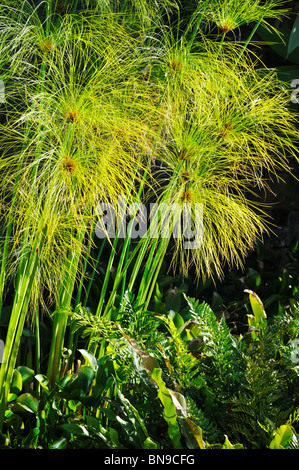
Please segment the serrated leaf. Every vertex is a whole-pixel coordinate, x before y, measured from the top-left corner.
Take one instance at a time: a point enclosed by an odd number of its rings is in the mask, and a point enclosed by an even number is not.
[[[144,351],[140,348],[135,340],[127,335],[117,323],[116,326],[124,337],[129,343],[135,353],[140,357],[142,364],[143,368],[148,372],[149,376],[157,365],[157,362],[155,358]]]

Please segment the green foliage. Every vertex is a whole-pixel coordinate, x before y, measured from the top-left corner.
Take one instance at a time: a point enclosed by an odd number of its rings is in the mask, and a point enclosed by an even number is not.
[[[269,226],[264,207],[255,197],[268,189],[267,178],[280,177],[281,170],[292,174],[294,162],[298,162],[298,117],[290,110],[288,90],[273,68],[269,69],[250,50],[255,33],[269,36],[280,32],[273,26],[289,12],[285,0],[240,2],[236,0],[214,1],[136,0],[31,1],[5,0],[0,5],[0,74],[5,83],[5,102],[0,104],[0,205],[1,211],[0,326],[5,345],[0,371],[0,448],[99,449],[298,448],[298,439],[298,259],[298,240],[291,248],[291,263],[280,272],[263,269],[269,261],[260,246],[258,265],[250,266],[243,278],[231,268],[243,267],[245,258]],[[135,240],[131,232],[140,230],[139,203],[160,202],[164,214],[176,209],[166,237],[162,220],[148,220],[147,231]],[[113,205],[128,224],[126,234],[105,225],[99,201]],[[188,227],[195,231],[195,246],[186,233],[177,235],[175,226],[187,204],[190,209]],[[286,46],[275,50],[292,60],[298,44],[295,21]],[[129,214],[116,204],[123,193],[133,205]],[[228,270],[230,284],[218,285]],[[251,22],[251,34],[244,27]],[[98,234],[101,218],[103,234]]]
[[[250,335],[234,337],[223,319],[218,319],[208,305],[185,296],[186,307],[177,318],[174,314],[152,317],[152,326],[163,332],[164,341],[153,346],[149,339],[148,331],[140,330],[138,336],[141,347],[132,335],[139,308],[129,303],[127,294],[126,312],[130,310],[134,319],[121,327],[112,321],[93,323],[89,312],[81,308],[72,317],[72,321],[81,331],[82,336],[88,335],[91,325],[95,327],[95,339],[107,341],[106,355],[98,359],[86,350],[79,350],[85,362],[79,361],[76,372],[70,371],[51,388],[48,378],[22,366],[15,370],[5,418],[5,432],[3,436],[6,447],[61,448],[199,448],[297,448],[298,399],[297,390],[299,377],[293,343],[298,337],[298,311],[276,318],[273,324],[265,326],[257,338]],[[189,348],[197,338],[198,349]],[[165,428],[169,430],[161,438],[161,430]],[[147,343],[151,345],[150,353],[145,348]],[[150,316],[147,320],[150,329]],[[30,392],[25,390],[30,385]]]

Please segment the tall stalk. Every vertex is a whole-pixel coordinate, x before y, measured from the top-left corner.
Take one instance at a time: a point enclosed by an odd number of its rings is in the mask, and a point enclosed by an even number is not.
[[[54,319],[52,333],[52,338],[48,362],[47,375],[51,385],[54,386],[56,381],[59,377],[60,371],[60,364],[68,318],[71,308],[72,298],[78,271],[80,258],[82,254],[82,246],[85,233],[85,227],[81,227],[78,231],[77,236],[78,245],[69,251],[69,255],[64,264],[64,275],[62,280],[60,292],[56,307],[56,311],[54,313]]]
[[[47,231],[44,221],[41,221],[34,243],[26,258],[25,264],[24,268],[20,274],[16,288],[12,310],[4,347],[3,360],[0,371],[0,430],[2,429],[5,411],[13,373],[20,344],[21,338],[31,296],[31,291],[35,278],[39,263],[39,254],[42,249],[45,242]]]

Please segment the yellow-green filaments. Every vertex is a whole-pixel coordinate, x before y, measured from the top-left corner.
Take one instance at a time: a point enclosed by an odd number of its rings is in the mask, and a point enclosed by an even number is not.
[[[202,204],[203,212],[202,227],[193,210],[193,222],[203,234],[200,249],[184,250],[184,239],[177,238],[173,265],[180,258],[183,271],[186,275],[191,264],[195,264],[198,276],[204,277],[212,275],[222,276],[224,264],[241,265],[248,251],[254,248],[255,243],[270,226],[264,212],[265,204],[253,202],[256,191],[267,187],[267,178],[277,176],[279,168],[291,172],[291,159],[297,157],[297,144],[299,135],[296,125],[296,119],[288,107],[289,95],[273,71],[266,72],[257,70],[255,64],[244,56],[236,67],[233,52],[229,55],[215,58],[213,63],[198,55],[196,71],[190,70],[189,77],[185,76],[186,83],[172,82],[164,102],[167,118],[165,132],[168,136],[168,150],[160,153],[159,157],[163,163],[163,174],[169,174],[164,181],[170,181],[170,185],[164,185],[160,197],[164,202]],[[192,61],[194,69],[194,56]]]
[[[242,25],[257,22],[263,22],[264,26],[271,27],[266,21],[272,18],[279,19],[286,15],[289,10],[285,7],[286,1],[282,0],[270,0],[263,2],[259,0],[247,0],[243,1],[235,0],[213,0],[207,3],[203,1],[198,2],[198,10],[202,11],[207,20],[214,22],[225,34],[242,26]]]
[[[93,33],[96,41],[91,45],[84,27],[90,32],[92,28],[88,20],[82,19],[82,40],[69,41],[58,55],[46,56],[49,77],[43,81],[33,76],[26,84],[26,101],[19,112],[11,111],[1,134],[5,149],[0,165],[0,171],[6,178],[1,190],[3,216],[7,215],[10,209],[6,202],[8,192],[14,199],[14,244],[13,257],[15,270],[22,257],[19,244],[26,248],[33,243],[38,225],[42,219],[47,230],[46,241],[40,254],[40,283],[51,289],[59,286],[59,273],[67,255],[77,243],[76,234],[79,229],[90,230],[96,216],[95,209],[99,202],[110,202],[116,206],[119,195],[125,194],[129,198],[134,196],[136,183],[147,159],[151,154],[156,131],[161,118],[151,97],[157,96],[157,89],[137,77],[136,71],[140,69],[139,58],[133,47],[134,42],[123,30],[121,26],[114,25],[112,30],[117,32],[112,43],[108,43],[104,35],[102,42],[95,29]]]

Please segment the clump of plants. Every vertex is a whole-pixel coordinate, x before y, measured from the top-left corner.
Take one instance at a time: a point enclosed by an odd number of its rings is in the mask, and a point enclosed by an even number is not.
[[[269,70],[249,50],[253,35],[260,23],[274,30],[271,21],[287,15],[286,1],[249,2],[245,9],[236,2],[196,2],[185,9],[178,1],[134,2],[106,1],[34,2],[4,1],[0,7],[1,74],[5,85],[5,102],[0,106],[1,236],[0,299],[1,336],[5,344],[0,372],[0,428],[3,447],[75,448],[82,447],[119,448],[296,447],[297,402],[294,392],[297,381],[297,370],[289,356],[297,334],[297,310],[281,312],[270,327],[259,299],[250,291],[253,313],[248,319],[249,333],[233,335],[224,318],[218,319],[208,305],[184,296],[175,310],[163,303],[161,276],[166,262],[172,275],[201,282],[224,277],[225,267],[242,267],[247,255],[270,227],[263,202],[256,202],[256,195],[268,189],[267,179],[278,177],[280,169],[290,172],[297,161],[297,115],[289,109],[289,91],[274,70]],[[253,23],[253,33],[243,41],[229,35],[246,23]],[[159,209],[156,217],[148,218],[145,208],[152,203]],[[112,207],[116,222],[107,216]]]

